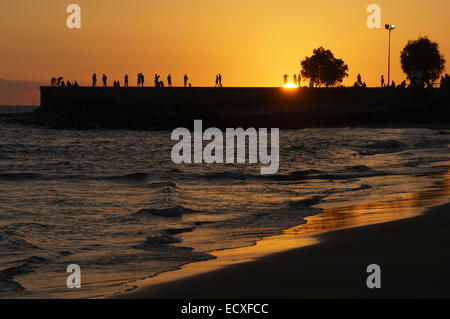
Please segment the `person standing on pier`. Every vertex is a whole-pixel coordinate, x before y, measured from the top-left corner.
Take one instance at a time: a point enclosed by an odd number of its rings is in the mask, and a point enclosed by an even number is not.
[[[170,74],[169,74],[167,78],[168,86],[168,87],[172,87],[172,78]]]
[[[284,80],[284,84],[285,86],[288,82],[288,75],[286,74],[283,76]]]
[[[95,87],[96,87],[97,81],[97,77],[95,72],[92,77],[92,86]]]
[[[219,87],[223,87],[222,82],[222,77],[220,73],[219,72],[218,79]]]
[[[103,86],[106,87],[107,87],[107,77],[104,73],[103,75],[103,79],[102,77],[103,81]]]
[[[188,82],[188,77],[186,73],[184,76],[184,87],[186,87]]]
[[[124,81],[124,87],[128,87],[129,86],[128,83],[128,79],[129,79],[127,74],[125,74]]]

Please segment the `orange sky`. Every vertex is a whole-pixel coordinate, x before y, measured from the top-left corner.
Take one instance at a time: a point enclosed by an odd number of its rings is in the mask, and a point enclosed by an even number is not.
[[[0,79],[34,81],[47,81],[53,76],[63,75],[66,80],[76,80],[81,84],[89,84],[92,73],[107,73],[110,81],[121,80],[125,71],[129,74],[134,86],[136,73],[143,72],[146,76],[147,85],[151,85],[153,74],[160,73],[164,80],[170,71],[176,85],[180,85],[185,71],[194,86],[211,86],[217,73],[222,73],[224,86],[281,86],[283,73],[291,75],[299,72],[301,60],[319,46],[328,48],[349,64],[350,76],[344,83],[351,86],[359,72],[370,87],[379,84],[380,75],[387,72],[387,32],[383,29],[368,29],[366,7],[372,3],[380,4],[382,11],[382,23],[394,23],[399,27],[393,32],[392,53],[392,77],[397,83],[405,78],[400,68],[399,55],[407,40],[426,35],[440,44],[441,51],[450,62],[450,23],[449,18],[450,0],[420,0],[319,0],[313,1],[291,0],[225,0],[126,0],[2,0],[0,4]],[[71,3],[78,3],[82,10],[82,27],[79,31],[66,28],[66,6]]]

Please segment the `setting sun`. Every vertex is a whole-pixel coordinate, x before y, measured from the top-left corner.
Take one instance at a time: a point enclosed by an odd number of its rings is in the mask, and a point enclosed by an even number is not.
[[[298,88],[298,86],[293,83],[288,83],[286,84],[282,87],[291,89],[294,88]]]

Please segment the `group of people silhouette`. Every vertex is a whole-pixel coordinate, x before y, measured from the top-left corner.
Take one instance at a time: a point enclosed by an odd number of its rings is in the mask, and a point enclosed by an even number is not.
[[[301,87],[301,83],[302,77],[301,79],[301,74],[294,74],[293,77],[293,84],[297,85],[295,86]],[[283,75],[284,85],[287,85],[289,81],[289,75],[285,74]]]
[[[79,86],[76,80],[72,83],[69,81],[67,81],[67,84],[64,80],[63,77],[57,77],[59,78],[52,77],[51,80],[51,87],[79,87]]]
[[[165,87],[164,81],[160,80],[161,76],[155,73],[154,83],[156,87]],[[144,87],[144,83],[145,79],[143,73],[138,73],[137,78],[137,87]],[[192,87],[191,83],[187,83],[189,79],[186,73],[183,78],[184,82],[184,87]],[[97,87],[97,76],[95,72],[92,76],[92,87]],[[124,87],[129,87],[129,78],[128,74],[125,74],[124,79]],[[170,73],[167,77],[167,86],[172,88],[172,77]],[[102,77],[103,83],[103,87],[107,87],[107,77],[104,73]],[[113,87],[120,87],[120,81],[113,81]],[[61,86],[54,84],[54,80],[52,78],[52,86]],[[220,79],[219,84],[221,85],[221,76],[219,73]],[[55,81],[56,84],[56,78]],[[216,83],[217,86],[217,80]]]

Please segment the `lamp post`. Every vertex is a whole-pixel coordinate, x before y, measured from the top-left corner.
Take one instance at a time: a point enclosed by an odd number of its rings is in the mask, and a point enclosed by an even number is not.
[[[389,31],[389,43],[388,60],[388,79],[387,84],[389,88],[390,85],[390,60],[391,42],[391,31],[395,29],[395,25],[390,24],[386,24],[385,27],[385,29]]]

